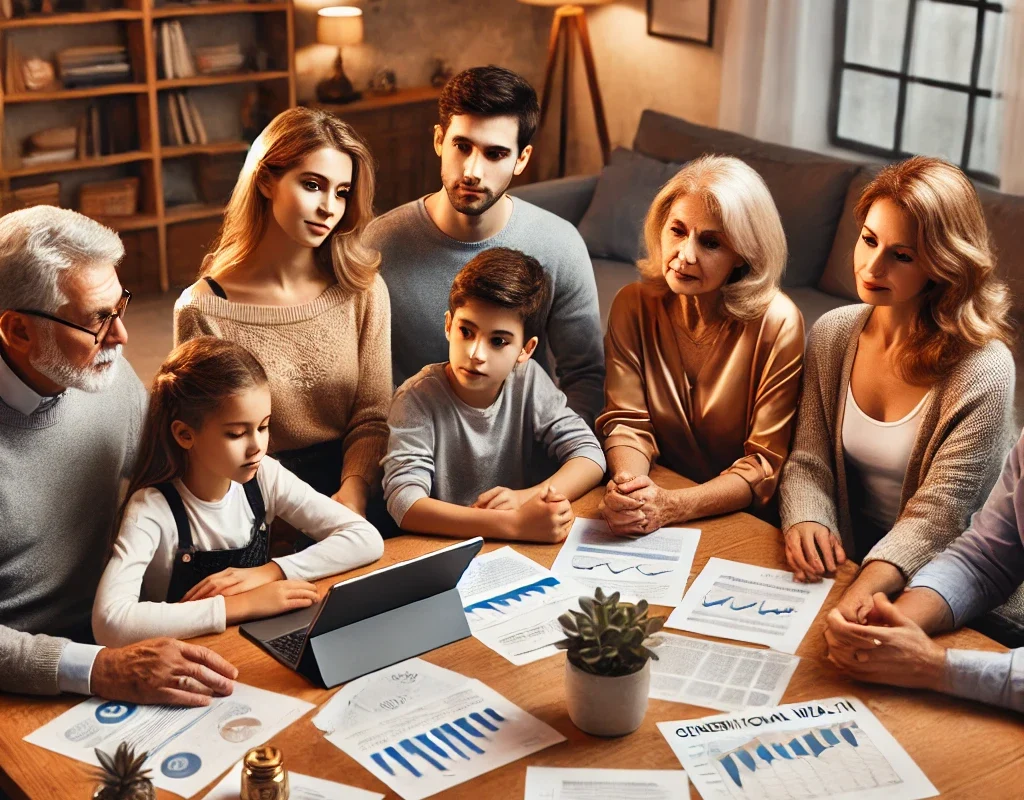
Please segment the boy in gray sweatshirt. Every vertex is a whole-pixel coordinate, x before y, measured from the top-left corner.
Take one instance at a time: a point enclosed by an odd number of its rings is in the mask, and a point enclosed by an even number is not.
[[[398,388],[389,417],[390,436],[387,456],[383,458],[385,499],[391,515],[404,530],[469,538],[476,535],[521,541],[558,542],[565,538],[573,519],[570,503],[600,483],[606,468],[604,452],[586,422],[566,405],[566,397],[531,358],[539,341],[534,332],[536,312],[545,306],[550,290],[545,272],[536,259],[509,248],[492,248],[474,257],[454,278],[445,319],[445,333],[449,346],[449,362],[428,365]]]

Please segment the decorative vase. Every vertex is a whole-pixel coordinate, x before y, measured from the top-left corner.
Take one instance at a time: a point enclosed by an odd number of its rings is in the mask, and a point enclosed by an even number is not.
[[[595,675],[580,669],[566,658],[565,686],[568,711],[571,720],[581,730],[591,735],[609,737],[626,735],[636,730],[642,723],[647,710],[650,679],[650,660],[646,662],[641,670],[628,675],[611,677]]]

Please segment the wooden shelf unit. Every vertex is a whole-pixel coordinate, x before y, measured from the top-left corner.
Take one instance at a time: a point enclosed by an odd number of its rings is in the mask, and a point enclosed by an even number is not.
[[[240,92],[245,84],[258,84],[269,101],[267,112],[275,114],[296,104],[294,41],[294,9],[293,2],[216,2],[193,5],[174,3],[153,7],[153,0],[124,0],[126,7],[109,11],[42,14],[0,21],[0,75],[6,68],[6,47],[17,40],[18,30],[43,27],[118,24],[134,70],[133,82],[94,87],[5,94],[6,75],[0,81],[0,163],[0,192],[49,181],[63,181],[82,171],[134,165],[140,178],[139,211],[134,216],[97,219],[120,232],[144,238],[137,242],[126,239],[126,271],[146,285],[167,292],[174,272],[180,278],[195,271],[195,235],[189,224],[204,224],[206,237],[225,209],[220,204],[203,202],[172,206],[165,203],[164,162],[180,164],[182,159],[245,153],[251,144],[237,139],[190,145],[164,144],[161,96],[172,90],[196,89],[206,92]],[[15,154],[20,145],[7,133],[13,115],[44,114],[63,103],[81,103],[121,95],[135,102],[137,150],[56,163],[23,166]],[[257,37],[275,69],[171,79],[161,78],[155,33],[160,22],[177,19],[184,23],[188,37],[188,18],[256,14]],[[181,240],[192,244],[188,263],[171,264],[172,252],[182,252]],[[53,126],[41,121],[37,129]],[[175,238],[175,226],[184,226]],[[36,54],[22,51],[25,58]]]

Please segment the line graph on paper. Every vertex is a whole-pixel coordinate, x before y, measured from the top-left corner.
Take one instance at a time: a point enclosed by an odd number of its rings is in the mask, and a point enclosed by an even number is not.
[[[741,746],[718,752],[713,745],[708,754],[726,795],[734,800],[790,800],[826,797],[855,791],[895,786],[903,782],[892,766],[863,729],[854,722],[844,722],[828,726],[762,734]]]
[[[389,775],[420,779],[432,774],[452,774],[451,766],[463,762],[470,762],[484,755],[493,743],[493,736],[507,720],[494,709],[487,707],[481,712],[473,712],[432,728],[427,732],[400,740],[397,744],[369,754],[372,761]]]
[[[519,612],[541,606],[562,592],[562,583],[554,576],[548,576],[533,582],[463,607],[471,626],[499,621]]]
[[[671,565],[646,562],[641,560],[620,558],[609,556],[600,557],[575,555],[570,562],[573,569],[593,576],[606,575],[637,575],[647,577],[655,577],[671,573],[673,569]]]
[[[791,594],[772,586],[760,586],[733,580],[728,576],[722,576],[714,582],[695,607],[691,615],[694,620],[726,624],[735,629],[762,633],[766,632],[779,633],[788,630],[790,619],[796,616],[804,604],[803,597],[796,593]]]

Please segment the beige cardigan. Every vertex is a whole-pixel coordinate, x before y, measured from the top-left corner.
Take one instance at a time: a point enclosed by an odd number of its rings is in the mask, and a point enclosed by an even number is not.
[[[184,291],[174,307],[174,345],[201,335],[212,335],[242,344],[260,361],[268,375],[272,401],[270,448],[272,454],[339,439],[343,442],[343,468],[338,484],[351,475],[359,476],[379,492],[381,472],[379,463],[386,451],[388,436],[387,418],[392,392],[390,345],[390,306],[388,290],[379,274],[366,292],[349,294],[335,283],[310,303],[287,307],[260,306],[237,303],[189,288]]]
[[[908,579],[966,529],[971,516],[985,501],[1017,436],[1013,421],[1014,363],[1008,347],[996,341],[965,357],[957,367],[935,385],[925,405],[903,483],[898,518],[891,529],[862,561],[884,560],[895,565]],[[840,308],[823,316],[812,328],[806,353],[803,390],[798,408],[795,434],[788,459],[782,470],[779,489],[782,530],[802,521],[815,521],[838,534],[848,554],[855,551],[842,442],[842,429],[847,391],[860,334],[871,313],[871,306],[856,305]],[[1024,593],[1020,591],[1001,610],[1016,619],[1024,621]]]

